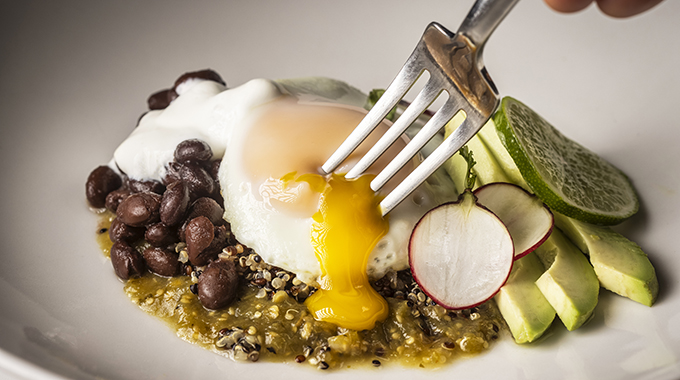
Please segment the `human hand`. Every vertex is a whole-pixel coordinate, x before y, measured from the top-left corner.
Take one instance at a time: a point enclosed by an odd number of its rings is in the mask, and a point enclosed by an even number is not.
[[[629,17],[643,12],[653,7],[663,0],[544,0],[548,5],[557,11],[569,13],[579,11],[585,8],[595,1],[602,12],[612,17],[621,18]]]

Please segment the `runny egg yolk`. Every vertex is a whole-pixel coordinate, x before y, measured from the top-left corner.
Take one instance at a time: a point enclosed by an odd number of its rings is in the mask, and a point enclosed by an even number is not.
[[[237,146],[233,141],[226,157],[233,157],[232,165],[243,168],[243,177],[234,169],[232,184],[241,184],[227,188],[225,200],[233,206],[231,212],[240,211],[241,202],[248,203],[241,196],[241,189],[252,189],[254,203],[262,202],[251,211],[263,219],[263,225],[273,228],[275,236],[285,244],[278,258],[273,252],[267,260],[278,259],[284,268],[289,264],[303,270],[307,282],[316,280],[320,289],[306,300],[306,305],[316,319],[327,321],[349,329],[371,329],[377,321],[386,319],[388,308],[386,301],[373,290],[368,281],[367,268],[369,257],[378,242],[388,234],[388,222],[382,218],[378,206],[379,200],[368,184],[405,146],[404,140],[398,140],[367,171],[366,175],[356,180],[347,180],[341,175],[322,176],[318,174],[320,167],[366,115],[362,110],[344,106],[303,104],[292,98],[283,98],[259,108],[246,128],[240,129],[245,135],[236,134],[235,141],[243,141]],[[382,123],[355,152],[337,169],[338,173],[344,172],[370,149],[390,127]],[[269,244],[280,244],[276,241],[259,241],[262,251],[279,251],[279,247],[269,249]],[[398,173],[392,181],[397,184],[405,177],[405,173]],[[258,243],[256,235],[247,235],[252,231],[244,231],[253,244]],[[298,248],[305,249],[304,256],[294,257]],[[388,193],[392,187],[389,182],[384,189]],[[290,240],[286,241],[286,231],[290,231]],[[241,231],[237,225],[231,224],[235,230]],[[254,226],[256,232],[260,226]]]
[[[361,330],[373,328],[376,322],[384,320],[389,312],[387,302],[370,286],[366,272],[369,255],[379,240],[387,233],[389,226],[387,220],[383,218],[379,209],[379,199],[370,187],[370,182],[375,175],[365,175],[355,180],[346,180],[343,175],[332,174],[320,197],[318,211],[314,214],[311,232],[311,240],[314,251],[321,267],[322,275],[319,280],[320,289],[305,301],[306,305],[316,319],[326,321],[348,329]],[[325,180],[319,175],[305,174],[295,180],[308,182],[311,187],[318,189],[319,180]]]

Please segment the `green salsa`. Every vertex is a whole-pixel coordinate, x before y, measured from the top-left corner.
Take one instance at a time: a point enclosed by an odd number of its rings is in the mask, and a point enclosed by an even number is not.
[[[272,290],[254,275],[252,259],[258,255],[251,250],[231,249],[237,266],[244,267],[236,301],[221,310],[214,311],[205,309],[192,289],[196,281],[195,275],[183,275],[167,278],[150,273],[126,281],[124,289],[129,298],[145,312],[164,321],[184,340],[235,360],[290,362],[309,364],[324,369],[369,365],[376,366],[395,363],[408,366],[437,368],[460,357],[483,352],[498,338],[504,323],[494,303],[488,302],[472,309],[455,311],[447,310],[431,301],[413,282],[408,271],[390,274],[372,285],[386,297],[390,310],[387,319],[370,330],[358,331],[343,329],[329,323],[315,320],[302,302],[304,298],[298,292],[299,286]],[[106,256],[112,244],[105,232],[113,218],[112,213],[103,213],[100,221],[98,242]],[[286,280],[295,274],[280,270]],[[268,267],[274,274],[276,270],[262,262],[259,268]],[[141,250],[146,245],[143,241],[135,245]]]

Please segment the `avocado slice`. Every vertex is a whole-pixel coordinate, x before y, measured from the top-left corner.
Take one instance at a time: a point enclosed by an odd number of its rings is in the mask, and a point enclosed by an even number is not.
[[[543,334],[551,324],[555,317],[555,311],[534,282],[544,273],[544,267],[536,255],[532,252],[514,262],[512,271],[506,283],[499,291],[494,298],[516,342],[521,343],[533,342]]]
[[[476,163],[472,170],[477,176],[475,188],[489,183],[498,182],[511,182],[502,167],[496,161],[490,150],[487,148],[478,135],[474,135],[466,144],[472,152]],[[459,154],[454,154],[451,158],[444,163],[444,167],[447,172],[453,181],[459,193],[466,189],[464,184],[467,171],[467,164],[464,158]],[[466,117],[459,112],[445,127],[445,138],[449,136],[463,121]],[[494,123],[491,119],[489,123]]]
[[[492,118],[490,119],[477,134],[497,163],[502,169],[505,175],[509,178],[509,182],[513,183],[527,190],[530,190],[528,186],[510,155],[507,151],[496,129],[496,126]]]
[[[542,293],[555,310],[560,319],[568,330],[572,331],[585,323],[592,313],[597,304],[600,286],[594,269],[583,254],[572,242],[567,239],[561,231],[555,228],[548,239],[534,251],[547,270],[537,279],[536,284]]]
[[[601,286],[611,291],[645,305],[652,306],[658,296],[658,282],[654,268],[646,255],[638,245],[607,227],[597,226],[575,220],[554,212],[556,225],[584,252],[589,255],[592,264]]]
[[[649,306],[653,304],[658,294],[658,281],[653,267],[646,255],[638,245],[607,227],[600,227],[581,222],[553,211],[556,224],[579,249],[590,256],[590,261],[601,286],[609,290]],[[478,135],[491,153],[496,163],[512,182],[528,190],[528,187],[517,167],[507,151],[492,122],[485,125]],[[476,161],[480,161],[485,158],[475,156]]]

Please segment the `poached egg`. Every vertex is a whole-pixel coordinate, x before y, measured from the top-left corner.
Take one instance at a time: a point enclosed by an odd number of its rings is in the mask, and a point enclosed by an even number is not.
[[[165,164],[171,160],[176,145],[185,139],[200,138],[210,145],[216,158],[222,157],[219,177],[226,217],[238,241],[254,249],[267,263],[295,273],[302,281],[321,288],[305,302],[315,317],[351,329],[368,329],[387,316],[387,303],[370,286],[368,279],[382,277],[389,269],[398,270],[408,268],[407,245],[412,228],[424,213],[446,199],[426,182],[385,218],[381,217],[378,206],[382,193],[375,194],[369,187],[370,180],[404,147],[405,141],[398,141],[358,180],[346,180],[343,175],[377,140],[390,125],[386,121],[330,176],[322,175],[319,168],[366,114],[360,107],[306,100],[319,95],[315,90],[321,87],[322,99],[330,94],[336,99],[348,94],[346,83],[323,79],[323,86],[310,86],[308,81],[299,86],[262,79],[255,79],[231,90],[213,81],[195,81],[183,87],[179,96],[165,110],[148,112],[130,136],[114,153],[115,164],[131,178],[145,180],[163,178]],[[385,194],[420,162],[414,158],[411,168],[406,168],[385,187]]]

